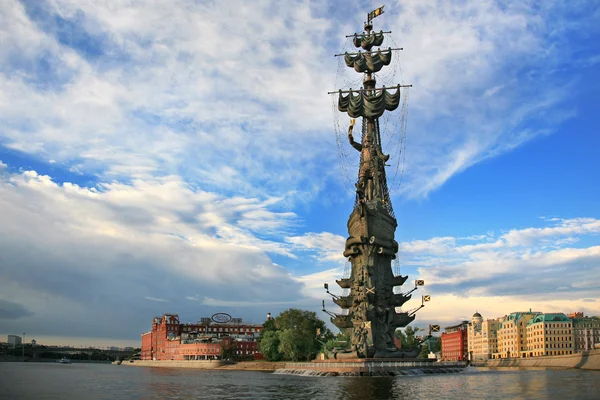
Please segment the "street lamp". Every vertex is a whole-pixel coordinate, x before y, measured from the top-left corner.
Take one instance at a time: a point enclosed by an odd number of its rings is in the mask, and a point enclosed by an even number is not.
[[[25,344],[25,333],[23,333],[22,346],[22,356],[24,362],[25,360],[24,348]]]

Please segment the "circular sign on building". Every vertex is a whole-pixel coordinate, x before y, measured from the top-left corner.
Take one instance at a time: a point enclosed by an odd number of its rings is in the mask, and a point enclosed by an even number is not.
[[[225,313],[216,313],[211,316],[212,321],[213,321],[217,323],[226,323],[231,321],[233,319],[232,318],[229,314]]]

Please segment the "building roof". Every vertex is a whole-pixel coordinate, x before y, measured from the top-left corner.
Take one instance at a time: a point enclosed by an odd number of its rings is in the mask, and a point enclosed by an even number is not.
[[[466,328],[469,324],[469,322],[467,321],[462,321],[462,322],[456,325],[445,327],[444,329],[449,333],[453,332],[460,329],[466,329]]]
[[[479,313],[477,312],[473,314],[473,318],[482,318],[482,315]]]
[[[588,317],[590,316],[584,316],[586,317],[576,318],[572,318],[573,321],[595,321],[600,320],[600,317],[596,316]]]
[[[572,321],[563,313],[549,313],[545,314],[539,314],[534,317],[529,323],[530,325],[533,324],[541,322],[547,322],[558,321],[567,322]]]

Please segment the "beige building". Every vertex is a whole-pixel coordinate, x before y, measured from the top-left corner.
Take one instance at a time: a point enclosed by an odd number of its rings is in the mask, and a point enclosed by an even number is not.
[[[564,313],[551,313],[547,314],[539,314],[528,323],[527,328],[527,351],[524,357],[548,356],[572,354],[574,350],[573,337],[573,323]]]
[[[497,352],[492,354],[492,358],[515,358],[524,357],[527,352],[527,325],[537,315],[542,313],[530,311],[526,312],[515,312],[503,317],[499,319],[497,334]]]
[[[586,351],[594,349],[594,345],[600,343],[600,317],[582,317],[580,318],[573,318],[574,350],[576,352]]]
[[[492,354],[497,353],[498,351],[497,331],[499,324],[499,319],[489,319],[484,321],[481,315],[477,311],[472,318],[468,328],[468,345],[469,359],[472,361],[486,360],[492,358]]]

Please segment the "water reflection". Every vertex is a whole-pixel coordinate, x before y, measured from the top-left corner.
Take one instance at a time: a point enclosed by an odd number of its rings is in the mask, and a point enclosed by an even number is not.
[[[506,399],[598,399],[600,391],[600,372],[575,370],[476,371],[454,374],[386,377],[315,377],[276,375],[267,373],[240,371],[210,371],[186,369],[149,368],[102,365],[88,365],[75,368],[56,368],[52,365],[29,365],[17,363],[0,363],[0,399],[20,400],[39,399],[120,399],[124,400],[193,399],[304,399],[434,399],[438,400],[467,398]]]
[[[339,392],[338,399],[363,399],[367,398],[378,399],[391,399],[408,395],[401,388],[395,390],[395,381],[394,377],[349,377],[347,378],[337,378],[342,382],[335,382],[339,385],[338,392]]]

